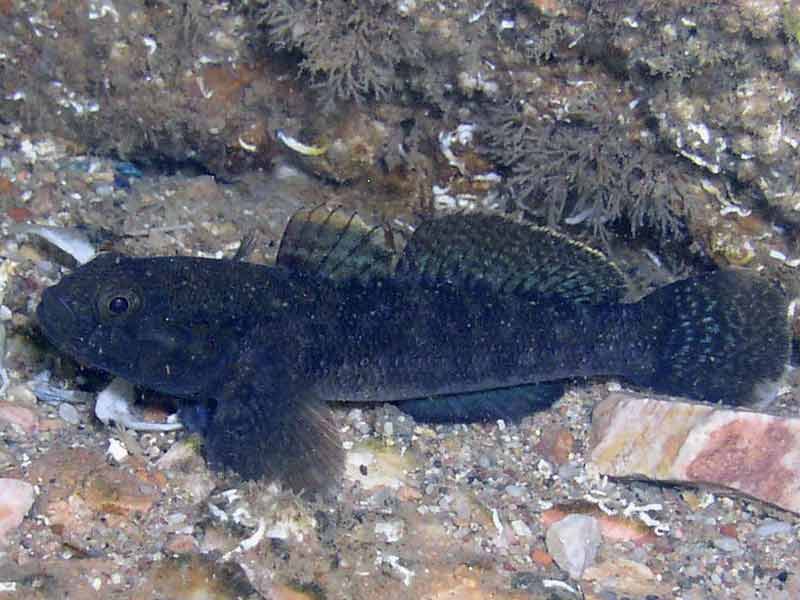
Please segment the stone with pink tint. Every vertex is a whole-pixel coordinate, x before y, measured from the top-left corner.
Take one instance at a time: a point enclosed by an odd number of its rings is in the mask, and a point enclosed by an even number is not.
[[[702,485],[725,489],[764,501],[795,513],[800,513],[800,418],[783,418],[755,412],[621,394],[614,394],[596,405],[593,414],[591,460],[603,475],[622,478],[637,478],[693,485]]]
[[[6,423],[20,430],[25,433],[31,433],[37,428],[38,418],[36,414],[32,409],[10,402],[0,402],[0,423]]]
[[[8,542],[6,535],[18,527],[33,505],[34,499],[34,489],[31,484],[20,480],[8,478],[0,478],[0,547],[5,546]]]

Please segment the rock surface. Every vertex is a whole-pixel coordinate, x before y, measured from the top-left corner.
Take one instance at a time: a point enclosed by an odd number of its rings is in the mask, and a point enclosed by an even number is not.
[[[776,417],[754,412],[717,408],[711,406],[615,394],[596,405],[593,414],[591,460],[603,475],[719,487],[756,498],[790,511],[800,514],[800,419]]]

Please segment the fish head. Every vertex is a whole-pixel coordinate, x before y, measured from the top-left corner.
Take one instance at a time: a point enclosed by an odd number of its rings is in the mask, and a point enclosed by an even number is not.
[[[213,378],[223,371],[235,336],[230,321],[222,322],[219,316],[226,314],[213,295],[213,273],[206,273],[209,264],[223,261],[206,261],[184,257],[134,258],[111,253],[101,255],[62,279],[58,284],[45,289],[36,312],[40,328],[54,345],[80,362],[124,378],[136,384],[163,392],[179,395],[194,395],[206,389]]]

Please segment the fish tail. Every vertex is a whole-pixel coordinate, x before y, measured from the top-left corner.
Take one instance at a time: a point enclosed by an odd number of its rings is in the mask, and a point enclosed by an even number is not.
[[[746,404],[773,398],[790,357],[791,339],[788,317],[788,298],[778,287],[761,278],[738,271],[723,270],[674,283],[655,292],[641,302],[641,325],[651,336],[655,357],[647,372],[633,378],[638,382],[661,392],[690,397],[704,401],[734,405]]]

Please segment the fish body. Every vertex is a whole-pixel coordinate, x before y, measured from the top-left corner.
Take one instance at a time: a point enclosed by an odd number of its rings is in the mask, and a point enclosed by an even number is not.
[[[136,308],[131,315],[116,316],[76,298],[64,298],[56,288],[45,293],[40,312],[42,322],[53,322],[50,337],[78,360],[159,391],[184,397],[217,395],[244,354],[257,354],[264,369],[277,369],[309,386],[324,401],[393,401],[490,389],[578,376],[604,374],[627,375],[631,365],[644,367],[652,361],[649,339],[630,340],[627,325],[637,319],[637,305],[586,305],[547,300],[537,303],[496,296],[486,290],[466,290],[450,285],[417,288],[390,281],[374,289],[357,283],[333,286],[283,268],[228,261],[186,257],[133,258],[105,253],[81,273],[108,286],[97,294],[104,303],[120,297]],[[67,338],[68,332],[57,328],[82,319],[90,335]],[[103,311],[110,319],[108,323],[95,317]],[[126,272],[125,282],[114,277],[118,272]]]
[[[785,298],[776,288],[750,275],[723,271],[666,286],[637,304],[618,301],[625,285],[614,266],[597,253],[551,233],[497,217],[462,215],[435,220],[415,233],[400,256],[377,244],[374,233],[334,214],[309,211],[289,223],[275,266],[187,257],[136,258],[105,253],[45,291],[37,313],[43,330],[56,346],[81,361],[152,389],[187,399],[187,421],[205,434],[207,456],[213,465],[232,468],[248,478],[279,477],[296,489],[322,489],[334,477],[343,460],[326,404],[337,401],[396,402],[416,416],[441,421],[517,416],[547,405],[555,398],[549,383],[577,376],[614,375],[654,389],[709,401],[737,404],[750,401],[760,383],[778,378],[788,357],[789,339]],[[481,250],[480,238],[500,243]]]

